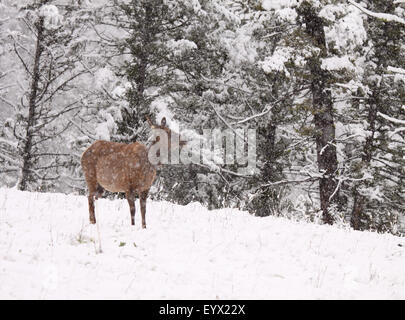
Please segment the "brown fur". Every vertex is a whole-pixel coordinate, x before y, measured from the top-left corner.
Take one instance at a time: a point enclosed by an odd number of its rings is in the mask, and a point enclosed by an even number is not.
[[[146,201],[149,190],[156,176],[156,168],[148,161],[148,150],[146,146],[137,142],[129,144],[105,141],[100,140],[93,143],[83,154],[81,158],[81,163],[88,188],[88,198],[90,223],[96,223],[94,208],[94,200],[101,196],[103,189],[113,192],[125,192],[129,204],[131,216],[131,224],[134,225],[135,207],[135,194],[139,194],[142,220],[142,227],[146,228],[145,214],[146,216]],[[166,121],[163,117],[160,127],[152,125],[152,128],[158,128],[163,129],[170,134],[170,129],[166,127]]]

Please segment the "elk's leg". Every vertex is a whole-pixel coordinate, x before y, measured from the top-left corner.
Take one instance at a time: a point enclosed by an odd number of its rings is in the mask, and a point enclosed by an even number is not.
[[[101,185],[97,183],[97,185],[95,197],[96,201],[99,198],[101,198],[104,192],[104,189]]]
[[[89,194],[88,198],[89,210],[89,219],[91,224],[95,224],[96,223],[95,212],[94,202],[94,198],[93,194]]]
[[[149,190],[145,190],[147,191],[144,191],[139,194],[140,202],[140,206],[142,221],[142,228],[146,228],[146,202]]]
[[[135,225],[135,193],[132,191],[128,191],[126,192],[126,196],[130,209],[131,221],[131,225]]]
[[[88,185],[89,191],[88,199],[89,211],[89,219],[91,224],[95,224],[96,222],[95,211],[95,207],[94,202],[97,198],[96,197],[96,186],[92,184],[90,186],[90,184]]]
[[[85,176],[88,188],[88,192],[89,192],[88,196],[89,214],[89,219],[91,224],[95,224],[96,223],[95,212],[94,199],[97,192],[97,183],[93,178],[96,174],[92,172],[85,172]]]

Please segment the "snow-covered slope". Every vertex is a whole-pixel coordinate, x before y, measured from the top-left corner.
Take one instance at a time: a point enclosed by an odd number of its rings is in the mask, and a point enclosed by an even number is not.
[[[0,298],[69,299],[95,298],[168,299],[242,299],[315,298],[319,299],[340,298],[405,298],[405,240],[394,236],[338,229],[334,227],[297,223],[274,217],[258,218],[236,210],[209,211],[197,204],[179,206],[164,202],[149,202],[147,206],[147,230],[140,229],[139,203],[137,202],[136,226],[131,228],[128,205],[125,200],[98,200],[96,205],[98,226],[88,224],[87,198],[80,196],[31,193],[0,188]]]

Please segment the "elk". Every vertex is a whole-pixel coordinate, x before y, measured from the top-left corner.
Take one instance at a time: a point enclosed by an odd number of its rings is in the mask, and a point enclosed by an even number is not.
[[[146,223],[145,219],[146,211],[146,201],[149,190],[156,176],[156,165],[151,163],[148,157],[149,148],[143,144],[136,142],[130,144],[98,140],[85,150],[81,158],[81,163],[88,189],[88,195],[89,217],[91,225],[96,223],[94,201],[101,197],[104,189],[113,192],[124,192],[129,205],[131,218],[131,224],[135,226],[135,195],[139,194],[142,223],[142,228],[146,228]],[[160,126],[152,124],[148,117],[147,120],[152,129],[160,129],[166,131],[168,138],[168,151],[171,147],[171,135],[172,131],[167,127],[165,118],[162,119]],[[159,136],[153,141],[151,146],[158,142],[160,137]],[[185,146],[185,142],[181,141],[178,146]]]

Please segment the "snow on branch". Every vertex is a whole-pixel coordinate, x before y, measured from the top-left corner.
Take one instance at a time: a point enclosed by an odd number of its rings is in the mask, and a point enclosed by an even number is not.
[[[238,136],[242,141],[246,141],[244,137],[239,134],[219,113],[214,106],[209,100],[208,102],[212,108],[215,112],[216,114],[222,122]]]
[[[378,115],[387,120],[393,123],[398,124],[405,125],[405,120],[402,120],[394,118],[380,112],[378,112]]]
[[[17,110],[17,106],[13,103],[5,98],[1,96],[0,95],[0,100],[3,101],[3,102],[16,110]]]
[[[364,13],[368,15],[387,22],[396,22],[405,25],[405,19],[402,18],[392,14],[380,13],[373,12],[361,6],[357,3],[352,0],[348,0],[349,3],[353,5]]]
[[[386,69],[390,72],[397,73],[405,75],[405,69],[394,67],[390,66]]]
[[[44,5],[40,8],[39,15],[39,16],[44,18],[45,26],[46,28],[51,29],[58,28],[61,23],[63,19],[62,15],[60,15],[58,8],[54,5]]]

